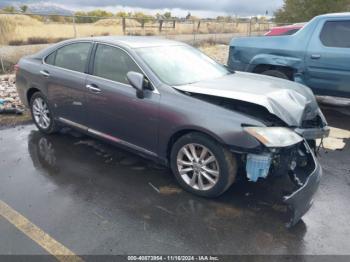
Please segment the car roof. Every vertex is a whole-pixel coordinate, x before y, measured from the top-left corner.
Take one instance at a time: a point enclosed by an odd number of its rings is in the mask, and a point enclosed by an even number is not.
[[[185,45],[184,43],[176,41],[161,38],[152,36],[103,36],[101,37],[94,37],[86,38],[74,39],[73,42],[76,41],[88,40],[93,41],[106,43],[113,44],[130,48],[136,48],[149,47],[162,46]]]
[[[345,12],[343,13],[332,13],[320,15],[317,17],[322,18],[350,18],[350,12]]]

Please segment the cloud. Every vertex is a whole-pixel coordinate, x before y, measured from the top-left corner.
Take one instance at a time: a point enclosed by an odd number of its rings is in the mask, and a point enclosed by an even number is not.
[[[229,14],[263,14],[267,9],[270,13],[281,6],[283,1],[281,0],[271,0],[267,1],[257,0],[244,0],[246,1],[238,0],[117,0],[119,1],[111,0],[98,0],[100,1],[92,0],[57,0],[56,3],[92,6],[100,6],[98,7],[118,5],[121,6],[136,7],[150,9],[171,9],[196,10],[220,12],[225,12]]]
[[[238,0],[97,0],[57,0],[53,3],[62,5],[68,8],[83,8],[92,7],[103,8],[117,6],[122,6],[132,8],[155,9],[161,10],[162,9],[176,9],[192,11],[193,10],[211,12],[218,12],[233,15],[233,14],[244,15],[264,14],[267,11],[271,13],[281,6],[284,0],[271,0],[267,1],[259,0],[244,0],[246,1]],[[22,0],[21,2],[33,3],[38,1]],[[14,1],[4,1],[0,0],[0,2],[16,2]]]

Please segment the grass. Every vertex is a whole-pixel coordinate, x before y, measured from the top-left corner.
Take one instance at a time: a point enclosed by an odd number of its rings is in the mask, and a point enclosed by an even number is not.
[[[100,20],[95,23],[83,24],[76,24],[75,27],[70,23],[64,23],[42,22],[25,15],[6,15],[0,14],[0,43],[17,45],[24,44],[51,43],[57,40],[78,37],[109,35],[123,35],[123,32],[121,19],[104,19]],[[182,34],[190,34],[195,33],[199,34],[224,33],[240,33],[245,34],[249,33],[249,23],[242,23],[207,21],[201,21],[199,26],[197,21],[188,23],[184,22],[180,23],[178,21],[173,29],[173,22],[163,22],[163,31],[159,33],[159,23],[154,21],[145,23],[144,28],[141,28],[141,24],[135,20],[126,19],[126,34],[131,35],[154,35],[165,34],[169,35]],[[252,24],[252,31],[260,30],[265,31],[269,28],[265,25]]]

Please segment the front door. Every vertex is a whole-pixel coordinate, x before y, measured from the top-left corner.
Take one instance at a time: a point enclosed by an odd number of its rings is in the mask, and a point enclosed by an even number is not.
[[[307,68],[306,73],[306,84],[317,94],[326,95],[345,96],[350,97],[350,20],[337,20],[333,21],[328,21],[320,23],[316,29],[312,38],[309,44],[306,56],[306,64]]]
[[[135,89],[129,84],[126,75],[130,71],[142,73],[142,71],[130,56],[123,50],[117,47],[102,44],[98,44],[96,48],[91,75],[87,76],[88,100],[89,124],[90,131],[95,134],[135,149],[147,153],[155,154],[157,150],[158,124],[158,110],[160,95],[151,90],[146,90],[144,99],[137,98]]]

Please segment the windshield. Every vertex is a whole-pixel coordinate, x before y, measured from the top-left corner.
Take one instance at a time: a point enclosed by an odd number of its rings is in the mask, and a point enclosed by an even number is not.
[[[218,78],[231,73],[224,66],[219,64],[196,49],[192,47],[183,45],[178,46],[166,46],[154,47],[140,48],[136,50],[138,54],[158,77],[166,84],[173,86],[183,85],[210,79]]]

